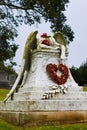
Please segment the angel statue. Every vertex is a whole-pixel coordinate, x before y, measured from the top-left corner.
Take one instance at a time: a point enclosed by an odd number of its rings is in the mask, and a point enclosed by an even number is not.
[[[32,54],[33,50],[37,49],[35,50],[45,49],[43,48],[48,49],[60,49],[61,52],[60,57],[61,60],[66,58],[66,41],[62,33],[58,31],[59,32],[57,32],[52,36],[50,36],[45,33],[42,34],[40,38],[37,38],[37,34],[38,32],[37,30],[32,32],[31,32],[28,37],[26,41],[23,54],[22,63],[20,70],[20,71],[16,80],[12,88],[4,100],[4,102],[6,102],[8,98],[12,96],[17,89],[19,88],[19,84],[22,79],[22,82],[20,86],[20,87],[24,87],[23,86],[26,80],[31,64]]]
[[[47,33],[44,33],[42,34],[40,39],[38,39],[37,46],[38,44],[37,49],[43,48],[52,49],[60,49],[61,51],[60,58],[61,60],[65,59],[66,55],[66,41],[63,35],[59,30],[58,32],[57,32],[52,36],[47,36]]]

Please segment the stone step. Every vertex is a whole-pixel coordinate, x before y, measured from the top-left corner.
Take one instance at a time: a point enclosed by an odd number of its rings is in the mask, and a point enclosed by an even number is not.
[[[20,112],[24,111],[28,111],[26,112],[31,111],[35,112],[33,111],[40,111],[38,112],[43,111],[50,111],[48,112],[53,111],[55,111],[62,110],[60,111],[65,110],[63,111],[70,110],[76,110],[74,111],[79,110],[83,110],[81,111],[86,110],[87,110],[87,100],[30,100],[26,101],[7,101],[6,103],[0,102],[0,110],[6,111],[4,110],[9,111],[9,110],[12,111],[22,111]]]
[[[36,86],[38,87],[31,87],[27,86],[29,87],[23,87],[18,90],[21,92],[33,91],[37,91],[35,92],[40,91],[49,91],[50,87],[51,86],[47,87],[49,86],[43,87],[42,86],[40,87]],[[83,91],[83,87],[79,86],[75,86],[71,87],[68,87],[68,91],[71,92],[72,92],[75,91],[73,92]],[[55,86],[55,85],[54,84],[54,86]]]
[[[79,91],[83,91],[83,87],[81,86],[76,86],[72,87],[68,87],[68,91],[73,92],[74,91],[75,92]]]
[[[84,99],[82,98],[87,99],[87,92],[68,92],[64,94],[61,94],[55,95],[55,100],[56,98],[61,99]]]
[[[21,100],[19,101],[26,100],[36,100],[41,99],[44,93],[45,92],[40,91],[36,92],[34,91],[30,91],[28,92],[22,92],[14,93],[14,100],[18,101]]]
[[[64,94],[60,93],[50,93],[52,94],[48,93],[47,92],[49,91],[45,92],[41,91],[35,92],[36,91],[31,91],[29,92],[19,92],[14,94],[14,100],[18,101],[21,100],[19,101],[26,100],[33,100],[46,99],[61,100],[66,100],[64,99],[70,100],[74,99],[75,100],[84,100],[82,99],[87,100],[87,92],[68,92]],[[45,99],[44,97],[45,95]]]

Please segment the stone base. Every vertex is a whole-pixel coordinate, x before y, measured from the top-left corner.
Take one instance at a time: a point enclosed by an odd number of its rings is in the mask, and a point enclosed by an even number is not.
[[[57,85],[48,75],[46,71],[46,65],[52,63],[58,65],[60,64],[60,59],[59,54],[57,51],[53,50],[42,50],[44,51],[39,51],[33,52],[32,57],[32,62],[31,67],[26,80],[22,88],[20,87],[17,94],[16,92],[15,92],[11,99],[7,100],[4,104],[4,102],[0,102],[0,116],[1,118],[6,120],[17,125],[22,125],[26,123],[35,124],[39,123],[58,122],[58,123],[71,122],[75,123],[80,122],[87,122],[87,93],[83,92],[81,87],[78,86],[73,79],[71,74],[69,71],[69,77],[64,85],[67,86],[68,90],[66,94],[60,93],[53,88],[51,88],[51,93],[47,94],[49,98],[42,98],[44,95],[50,91],[50,86],[56,87],[55,86]],[[67,65],[67,56],[65,62],[63,63]],[[48,95],[51,94],[51,96]]]
[[[0,102],[0,110],[7,111],[11,111],[18,112],[23,111],[21,112],[33,111],[31,112],[36,111],[41,111],[39,112],[44,111],[57,111],[72,110],[87,110],[87,100],[83,98],[81,100],[81,98],[79,99],[78,97],[77,101],[74,97],[74,99],[67,99],[51,100],[33,100],[29,101],[31,100],[27,101],[16,101],[6,102],[6,104],[2,102]]]
[[[4,102],[0,102],[0,118],[1,118],[7,121],[16,125],[22,125],[28,123],[31,125],[38,124],[51,124],[56,122],[57,123],[70,123],[87,122],[87,92],[83,92],[82,89],[82,87],[71,87],[67,90],[69,91],[65,94],[60,94],[62,93],[57,94],[53,94],[55,95],[50,99],[43,99],[45,100],[39,99],[34,99],[34,94],[36,98],[36,94],[37,95],[41,93],[38,91],[32,92],[32,95],[27,92],[21,92],[15,93],[14,98],[14,100],[8,100],[5,104]],[[33,99],[30,97],[33,96]],[[41,94],[42,96],[42,93]]]
[[[0,102],[0,118],[1,118],[7,121],[16,125],[22,125],[28,123],[31,125],[44,124],[50,124],[54,123],[55,125],[55,122],[59,124],[60,123],[76,123],[81,122],[79,123],[86,122],[87,122],[87,94],[86,92],[78,91],[76,92],[72,91],[74,92],[69,92],[66,94],[61,94],[57,95],[57,98],[55,94],[55,96],[54,99],[42,100],[22,100],[23,98],[21,100],[21,101],[16,100],[10,101],[10,100],[5,103],[4,102]]]
[[[39,111],[31,112],[13,112],[9,111],[11,112],[7,111],[0,111],[0,118],[1,118],[15,125],[23,125],[27,123],[30,125],[46,125],[44,124],[48,125],[51,124],[49,125],[55,124],[53,125],[57,124],[55,125],[59,124],[74,123],[87,123],[87,111],[80,111],[82,110],[78,111],[74,110],[75,111],[69,111],[71,110],[65,111],[65,110],[63,111],[45,111],[37,112]]]

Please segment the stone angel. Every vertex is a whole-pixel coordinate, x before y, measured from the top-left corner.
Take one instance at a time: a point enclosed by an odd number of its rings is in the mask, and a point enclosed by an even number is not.
[[[53,36],[49,36],[45,33],[42,34],[40,38],[37,38],[37,34],[38,32],[37,30],[32,32],[31,32],[28,37],[26,41],[23,54],[22,63],[20,70],[20,71],[16,80],[12,88],[4,100],[5,103],[9,97],[13,97],[11,96],[15,93],[14,92],[18,90],[20,81],[22,80],[22,82],[20,86],[20,87],[24,87],[23,86],[26,80],[27,76],[28,73],[31,65],[32,53],[32,51],[36,49],[36,50],[43,49],[43,48],[46,49],[56,49],[60,48],[61,50],[61,54],[60,58],[63,59],[65,58],[66,48],[66,41],[62,33],[60,32],[56,32]]]

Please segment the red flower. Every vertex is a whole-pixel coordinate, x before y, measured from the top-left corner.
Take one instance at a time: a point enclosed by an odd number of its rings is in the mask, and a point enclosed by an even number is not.
[[[42,41],[42,44],[44,44],[48,46],[50,46],[50,42],[49,41],[45,39],[45,40]]]
[[[41,36],[41,37],[46,38],[47,37],[47,33],[43,33]]]

